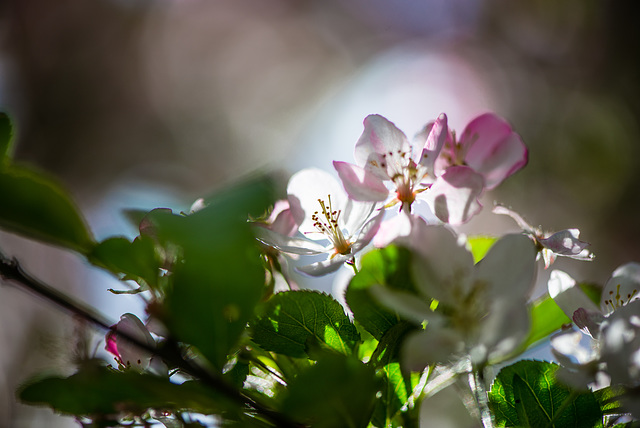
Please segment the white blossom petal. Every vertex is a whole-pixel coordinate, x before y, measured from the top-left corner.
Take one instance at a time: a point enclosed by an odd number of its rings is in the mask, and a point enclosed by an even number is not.
[[[598,308],[589,298],[577,285],[576,281],[568,274],[560,270],[552,270],[548,283],[548,291],[550,296],[569,318],[572,319],[575,311],[581,307],[588,311],[594,311],[599,312]]]
[[[336,271],[346,262],[354,258],[352,255],[342,255],[338,254],[326,260],[299,267],[296,267],[296,270],[311,276],[322,276]]]
[[[366,169],[384,180],[389,178],[383,154],[402,152],[408,152],[410,148],[407,136],[391,122],[382,116],[378,115],[370,115],[365,118],[364,123],[365,128],[356,145],[354,155],[357,165]]]
[[[482,207],[478,199],[482,193],[484,186],[484,181],[482,176],[466,166],[452,166],[447,169],[434,183],[429,189],[421,194],[423,198],[427,201],[438,218],[444,222],[454,225],[462,224],[480,211]]]
[[[315,255],[323,253],[327,251],[329,247],[327,247],[305,238],[292,237],[278,233],[266,228],[256,227],[254,229],[254,233],[259,241],[282,252],[303,255]]]
[[[501,238],[491,247],[486,255],[476,266],[475,280],[487,283],[490,298],[499,298],[507,300],[528,296],[531,291],[535,274],[535,266],[536,250],[532,241],[526,236],[522,234],[508,234]]]

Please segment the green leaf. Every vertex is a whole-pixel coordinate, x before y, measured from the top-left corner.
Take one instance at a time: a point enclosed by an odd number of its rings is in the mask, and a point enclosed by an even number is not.
[[[366,428],[370,419],[376,393],[379,386],[379,381],[375,374],[374,370],[352,357],[348,357],[335,353],[326,353],[312,366],[298,375],[290,384],[287,392],[282,401],[282,411],[294,419],[311,424],[315,428]]]
[[[470,246],[474,261],[476,263],[484,258],[484,257],[491,247],[497,240],[499,238],[487,236],[474,236],[468,238],[468,243]]]
[[[383,381],[383,386],[377,397],[376,404],[372,421],[375,426],[388,427],[391,421],[400,417],[399,412],[405,404],[415,385],[412,382],[411,373],[402,372],[399,361],[399,356],[403,338],[409,333],[416,330],[416,326],[408,322],[404,321],[397,324],[387,331],[382,337],[370,363],[377,367],[377,372]],[[403,426],[407,426],[407,421],[403,421]]]
[[[560,329],[563,324],[571,323],[571,321],[564,313],[551,297],[547,296],[532,305],[531,314],[531,327],[530,332],[527,338],[520,347],[520,351],[523,351],[535,343],[547,337],[552,333]]]
[[[502,369],[496,378],[489,393],[490,404],[498,427],[507,427],[516,426],[537,428],[542,427],[575,427],[579,426],[592,427],[602,419],[603,414],[593,393],[589,391],[585,392],[576,392],[557,382],[555,378],[555,372],[559,366],[543,361],[523,360]]]
[[[165,324],[176,339],[194,346],[220,371],[227,360],[227,354],[235,347],[264,291],[265,277],[258,247],[247,219],[248,215],[263,211],[274,200],[270,181],[262,178],[232,186],[213,198],[205,208],[187,216],[173,214],[167,210],[153,210],[147,219],[152,228],[153,235],[164,248],[178,248],[179,259],[171,269],[171,281],[165,296],[165,312],[161,315]]]
[[[599,404],[601,408],[603,413],[608,414],[616,414],[625,413],[621,408],[619,403],[617,399],[624,391],[622,387],[618,386],[609,386],[600,389],[596,391],[594,391],[594,395]]]
[[[13,139],[13,128],[12,123],[8,115],[4,112],[0,112],[0,165],[6,162],[9,156],[11,155]]]
[[[356,319],[373,337],[380,340],[384,333],[401,320],[397,314],[384,307],[371,295],[369,288],[376,284],[380,284],[396,290],[407,291],[415,291],[410,270],[411,253],[408,249],[395,246],[389,246],[382,249],[371,251],[362,258],[362,265],[360,270],[351,281],[346,292],[346,300]]]
[[[264,349],[293,357],[309,357],[308,347],[311,340],[323,346],[346,355],[352,354],[355,347],[361,340],[356,328],[345,314],[341,305],[331,297],[325,294],[313,291],[290,291],[277,294],[267,301],[262,311],[251,323],[254,342]]]
[[[153,241],[148,236],[140,236],[132,242],[123,237],[116,237],[105,240],[96,245],[88,256],[89,260],[94,264],[102,267],[110,271],[115,274],[120,274],[126,277],[131,277],[140,283],[140,280],[152,288],[157,286],[157,281],[161,264],[156,254]]]
[[[77,373],[67,378],[54,376],[32,381],[21,387],[17,393],[20,400],[25,403],[35,405],[48,405],[58,412],[74,415],[104,415],[117,413],[121,411],[140,414],[149,408],[166,409],[187,409],[203,413],[218,413],[233,406],[225,397],[212,391],[195,381],[189,381],[182,384],[171,383],[167,377],[162,377],[130,371],[121,372],[89,361]]]
[[[0,170],[0,192],[2,199],[0,206],[0,227],[8,231],[56,245],[66,247],[84,254],[88,253],[94,245],[92,238],[84,220],[66,191],[52,179],[43,174],[25,168],[14,166],[9,166]]]

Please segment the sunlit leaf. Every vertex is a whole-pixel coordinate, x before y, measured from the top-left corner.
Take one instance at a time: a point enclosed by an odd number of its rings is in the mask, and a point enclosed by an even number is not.
[[[531,311],[531,329],[529,335],[520,347],[521,351],[526,349],[533,344],[547,337],[552,333],[560,329],[563,324],[571,323],[571,321],[549,295],[533,304]]]
[[[66,191],[53,179],[43,174],[28,169],[15,166],[8,166],[0,169],[0,194],[2,198],[0,205],[0,227],[5,230],[56,245],[69,248],[85,254],[95,245],[84,220]]]
[[[251,322],[253,334],[253,340],[265,350],[272,351],[294,357],[303,357],[308,356],[309,341],[315,341],[320,344],[348,356],[352,353],[356,343],[360,342],[360,337],[355,327],[346,315],[341,305],[332,297],[322,293],[311,291],[290,291],[276,294],[266,303],[264,308],[255,320]]]
[[[522,360],[501,370],[494,381],[489,396],[497,427],[510,427],[514,426],[540,428],[545,427],[554,428],[580,426],[591,427],[602,418],[602,413],[593,392],[576,392],[557,382],[555,378],[555,372],[559,366],[543,361]]]
[[[476,263],[484,258],[484,257],[491,247],[497,240],[499,238],[487,236],[473,236],[468,238],[468,243],[470,246],[474,261]]]

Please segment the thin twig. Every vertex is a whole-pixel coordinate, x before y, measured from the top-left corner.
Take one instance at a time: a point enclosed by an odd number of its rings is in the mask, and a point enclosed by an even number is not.
[[[95,310],[32,277],[23,270],[16,259],[9,259],[0,252],[0,278],[6,281],[10,281],[35,294],[53,303],[71,313],[100,328],[114,332],[117,336],[123,338],[143,350],[160,357],[164,360],[194,377],[199,379],[206,385],[237,403],[250,408],[270,421],[278,427],[289,428],[302,428],[305,426],[293,422],[281,413],[272,410],[253,400],[225,382],[220,376],[191,361],[161,349],[156,349],[135,337],[125,332],[116,330],[114,323],[109,322],[104,316],[95,312]]]

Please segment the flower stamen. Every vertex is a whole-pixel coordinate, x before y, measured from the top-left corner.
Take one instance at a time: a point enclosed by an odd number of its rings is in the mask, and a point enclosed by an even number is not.
[[[311,218],[312,218],[314,227],[321,233],[323,233],[330,241],[335,249],[335,253],[332,257],[338,254],[346,255],[351,253],[351,247],[352,243],[344,237],[344,235],[338,224],[338,220],[342,210],[333,210],[330,194],[328,196],[328,203],[325,203],[322,199],[318,199],[321,208],[321,212],[315,211]]]
[[[604,306],[610,306],[611,310],[615,310],[622,306],[627,304],[638,294],[638,290],[634,289],[632,292],[627,294],[626,298],[620,295],[620,290],[621,284],[618,284],[616,288],[616,293],[614,297],[614,291],[609,291],[609,299],[604,300]]]

